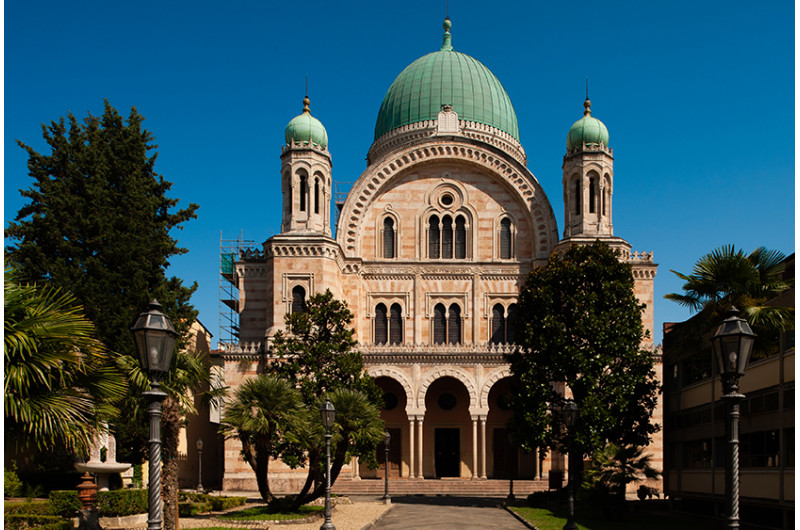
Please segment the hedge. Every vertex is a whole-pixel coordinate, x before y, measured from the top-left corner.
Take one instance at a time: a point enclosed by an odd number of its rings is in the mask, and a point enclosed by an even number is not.
[[[123,516],[148,512],[148,489],[127,489],[125,490],[99,491],[97,495],[97,507],[100,517]],[[50,492],[50,500],[53,506],[53,512],[61,516],[72,517],[76,515],[82,506],[76,490],[60,490]]]
[[[56,512],[54,512],[52,503],[46,500],[27,500],[23,501],[4,501],[4,510],[5,514],[47,515],[56,515]]]
[[[66,520],[58,516],[26,514],[5,514],[4,521],[4,528],[7,530],[19,530],[31,528],[36,528],[40,530],[73,530],[73,520]]]

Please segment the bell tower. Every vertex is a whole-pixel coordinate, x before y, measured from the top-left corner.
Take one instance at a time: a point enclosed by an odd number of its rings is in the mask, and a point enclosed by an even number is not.
[[[328,140],[326,131],[322,123],[310,114],[310,99],[306,96],[303,100],[304,107],[302,113],[291,120],[285,130],[285,144],[282,148],[281,161],[281,182],[283,198],[283,208],[281,234],[309,234],[331,236],[330,217],[330,206],[332,195],[332,166],[330,154],[327,148]]]
[[[584,117],[574,123],[569,131],[567,141],[567,150],[562,167],[563,174],[564,220],[564,240],[575,237],[586,238],[598,238],[613,237],[612,207],[613,189],[613,151],[608,147],[609,135],[607,128],[602,122],[591,115],[591,103],[587,96],[584,106]]]

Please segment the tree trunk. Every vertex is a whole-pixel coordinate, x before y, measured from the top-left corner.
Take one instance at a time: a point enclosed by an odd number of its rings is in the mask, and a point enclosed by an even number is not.
[[[177,402],[173,398],[168,398],[163,402],[162,415],[162,456],[163,460],[162,475],[163,526],[165,530],[178,530],[179,526],[178,519],[178,447],[180,430],[182,426],[180,410]]]

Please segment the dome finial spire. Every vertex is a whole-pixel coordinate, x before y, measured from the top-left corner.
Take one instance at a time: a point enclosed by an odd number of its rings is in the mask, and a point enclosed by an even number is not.
[[[443,24],[443,27],[445,31],[443,39],[443,43],[441,51],[453,51],[453,47],[451,42],[451,38],[450,29],[452,25],[448,15],[447,15]]]
[[[585,107],[584,116],[591,116],[591,112],[590,108],[591,106],[591,102],[589,98],[589,79],[587,75],[586,80],[586,99],[584,103],[584,109]]]

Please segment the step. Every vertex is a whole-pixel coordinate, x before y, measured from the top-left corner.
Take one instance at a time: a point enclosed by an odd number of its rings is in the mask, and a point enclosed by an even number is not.
[[[425,479],[389,478],[389,492],[393,495],[454,495],[477,496],[507,496],[512,488],[509,480],[495,479]],[[383,479],[338,479],[332,487],[333,493],[343,495],[375,495],[384,493],[385,484]],[[544,491],[548,489],[548,480],[514,480],[513,485],[513,493],[518,496],[524,496],[537,491]]]

